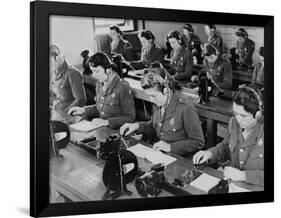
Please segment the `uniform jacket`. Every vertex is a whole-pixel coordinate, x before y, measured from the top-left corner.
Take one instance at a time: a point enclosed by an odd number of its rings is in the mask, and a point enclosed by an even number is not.
[[[204,147],[204,138],[199,118],[197,112],[195,108],[191,103],[187,102],[180,98],[174,93],[167,107],[163,116],[161,116],[161,109],[158,107],[154,113],[151,120],[147,122],[140,122],[140,127],[138,132],[146,134],[151,132],[151,131],[155,130],[158,139],[165,141],[171,145],[171,152],[180,155],[184,156],[190,153],[196,152]]]
[[[184,35],[184,39],[185,43],[191,52],[193,57],[194,56],[195,56],[199,62],[198,64],[202,64],[200,63],[202,60],[202,54],[201,43],[200,38],[196,35],[192,34],[190,38],[188,40]]]
[[[247,38],[246,38],[245,42],[237,41],[237,43],[236,45],[237,51],[240,57],[240,62],[248,67],[251,67],[252,63],[252,59],[253,53],[255,49],[255,43],[251,40]]]
[[[125,40],[121,38],[120,39],[120,40],[117,47],[114,49],[110,49],[111,53],[110,57],[111,56],[116,54],[120,54],[128,61],[130,61],[135,60],[135,56],[132,45],[126,40]]]
[[[83,107],[86,103],[86,96],[82,81],[82,76],[78,70],[73,67],[68,65],[69,64],[65,61],[64,61],[61,67],[60,67],[55,75],[55,77],[51,83],[51,90],[53,93],[55,97],[54,98],[55,106],[56,110],[67,112],[68,109],[75,106]]]
[[[117,129],[125,123],[132,123],[135,119],[135,110],[134,99],[133,94],[127,82],[122,79],[116,74],[110,84],[105,93],[103,93],[102,88],[102,84],[98,82],[96,84],[96,105],[89,106],[85,108],[86,117],[90,118],[98,117],[109,120],[109,127],[113,129]]]
[[[212,37],[208,38],[208,43],[212,44],[213,45],[222,53],[223,51],[223,41],[221,36],[215,35]]]
[[[220,88],[225,89],[230,89],[232,86],[232,68],[231,63],[227,60],[219,56],[217,60],[216,60],[214,64],[212,64],[206,61],[206,63],[204,60],[204,62],[206,69]]]
[[[229,124],[229,131],[227,135],[223,141],[215,147],[209,148],[213,155],[212,161],[216,161],[215,162],[227,159],[231,161],[230,164],[231,166],[245,171],[246,175],[246,182],[252,184],[263,186],[264,184],[264,124],[263,119],[258,120],[257,124],[254,128],[251,133],[245,141],[242,135],[242,130],[239,125],[236,119],[232,118]]]
[[[174,55],[174,50],[172,50],[171,55],[170,69],[176,80],[185,80],[189,81],[192,75],[192,71],[193,61],[192,54],[189,48],[185,45],[183,45],[180,49],[179,53],[175,56]]]
[[[153,44],[151,48],[147,54],[144,50],[145,49],[142,49],[141,60],[137,61],[134,61],[130,62],[132,66],[136,69],[141,69],[150,67],[151,63],[152,63],[155,61],[160,61],[162,64],[164,59],[164,54],[162,48],[159,47],[154,44]]]

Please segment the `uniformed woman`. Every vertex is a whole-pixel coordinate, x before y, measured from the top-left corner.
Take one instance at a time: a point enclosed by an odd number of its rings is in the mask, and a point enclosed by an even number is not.
[[[189,49],[185,43],[184,40],[181,35],[178,31],[171,31],[168,35],[167,37],[171,46],[173,49],[171,53],[171,61],[170,63],[171,73],[176,80],[181,81],[190,81],[192,74],[193,59],[191,51]]]
[[[120,129],[120,134],[129,134],[135,131],[140,134],[148,134],[155,131],[158,141],[153,146],[154,149],[172,153],[184,156],[197,151],[204,147],[204,137],[197,112],[194,106],[190,103],[178,97],[174,90],[179,88],[172,77],[169,78],[164,69],[156,68],[151,68],[148,73],[141,80],[141,86],[149,97],[150,96],[151,100],[157,107],[150,121],[123,125]]]
[[[213,24],[206,24],[204,28],[205,28],[205,32],[208,38],[207,41],[208,43],[214,45],[222,54],[223,50],[223,42],[222,37],[217,35],[216,32],[216,26]]]
[[[255,49],[255,45],[254,41],[248,38],[248,34],[244,28],[239,28],[235,33],[238,38],[236,45],[236,53],[238,54],[239,58],[238,62],[241,67],[250,68],[252,67],[252,61],[253,63],[252,57]]]
[[[110,26],[110,34],[109,34],[112,40],[112,41],[110,45],[110,49],[111,53],[110,56],[113,56],[117,54],[121,54],[127,61],[130,61],[135,60],[135,56],[132,45],[127,40],[123,39],[123,33],[117,25],[114,25]]]
[[[230,165],[224,168],[224,175],[225,179],[229,179],[235,181],[243,181],[247,183],[263,186],[264,184],[264,124],[262,112],[262,101],[258,91],[250,87],[243,85],[234,96],[233,105],[234,116],[229,123],[229,131],[223,141],[216,146],[204,151],[200,151],[193,156],[193,162],[196,164],[200,164],[209,160],[212,162],[223,162],[230,159]]]
[[[183,38],[185,42],[186,46],[187,45],[191,52],[193,57],[193,63],[196,64],[202,64],[203,59],[202,56],[201,40],[200,39],[197,35],[194,34],[194,30],[191,24],[185,24],[183,27]]]
[[[164,59],[164,54],[162,48],[158,47],[154,42],[155,38],[151,31],[147,30],[142,30],[138,35],[138,37],[142,45],[141,58],[139,61],[131,61],[130,63],[134,69],[141,69],[150,67],[150,64],[156,61],[160,61],[162,64]]]
[[[104,126],[108,126],[113,129],[117,129],[118,128],[125,123],[132,122],[135,120],[135,113],[134,98],[131,90],[129,86],[125,81],[121,79],[115,71],[115,66],[110,60],[104,53],[97,53],[90,57],[89,61],[89,65],[93,73],[92,76],[97,80],[96,87],[96,104],[91,106],[82,107],[73,107],[69,109],[68,113],[74,115],[84,115],[88,118],[94,118],[91,123],[98,124]]]
[[[232,87],[232,68],[231,64],[228,60],[223,58],[220,51],[214,46],[211,44],[207,44],[205,47],[205,51],[204,66],[206,70],[211,76],[214,82],[222,89],[231,89]]]
[[[81,73],[75,68],[70,65],[66,60],[59,48],[55,45],[50,45],[50,52],[49,56],[50,66],[50,103],[53,107],[56,114],[52,114],[52,119],[58,120],[62,120],[67,122],[71,122],[71,120],[68,120],[67,112],[69,108],[76,106],[82,107],[86,105],[86,96],[85,91],[83,86],[82,77]]]

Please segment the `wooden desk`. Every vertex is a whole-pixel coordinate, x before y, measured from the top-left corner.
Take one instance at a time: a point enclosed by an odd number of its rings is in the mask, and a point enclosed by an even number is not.
[[[104,160],[98,160],[95,155],[84,149],[80,148],[73,143],[69,143],[67,147],[61,150],[62,158],[52,158],[50,161],[50,180],[51,188],[73,201],[94,201],[101,200],[102,195],[105,193],[106,189],[102,181],[102,173],[104,164]],[[172,155],[178,159],[168,166],[165,172],[165,176],[168,182],[172,183],[174,179],[182,175],[186,169],[191,169],[193,165],[191,160],[181,157]],[[91,134],[94,134],[101,139],[114,132],[106,127],[102,127],[97,130],[92,131]],[[207,194],[206,192],[188,185],[183,189],[187,192],[193,195]],[[137,192],[133,182],[127,185],[127,188],[134,193],[130,196],[124,196],[120,198],[142,198]],[[203,170],[209,174],[217,177],[222,178],[220,171],[207,167]],[[253,186],[242,183],[236,183],[242,187],[254,191],[261,191],[262,187]],[[138,158],[139,165],[141,169],[148,169],[151,165],[148,161]],[[159,196],[159,197],[172,196],[174,195],[166,190],[163,190]],[[72,140],[78,139],[74,137]],[[134,141],[130,144],[133,145]]]
[[[229,120],[233,116],[232,107],[232,102],[212,97],[210,103],[202,104],[198,104],[199,96],[195,92],[178,91],[179,96],[188,101],[194,103],[195,106],[198,112],[199,116],[207,121],[207,147],[210,147],[216,145],[217,139],[217,123],[221,123],[228,124]],[[146,101],[151,102],[150,98],[146,95],[144,91],[141,87],[139,81],[129,78],[124,78],[129,84],[133,91],[136,98],[142,99]]]

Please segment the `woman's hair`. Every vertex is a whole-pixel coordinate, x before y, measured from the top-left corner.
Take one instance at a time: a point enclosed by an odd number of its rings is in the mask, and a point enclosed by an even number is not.
[[[116,66],[109,58],[106,54],[99,52],[96,53],[89,58],[89,65],[93,67],[101,66],[102,67],[106,70],[106,69],[111,68],[115,71],[116,71]]]
[[[240,105],[244,107],[245,111],[251,113],[255,118],[256,112],[261,111],[262,113],[263,109],[263,103],[260,91],[259,90],[252,87],[246,86],[247,85],[242,85],[236,93],[233,100],[237,105]]]
[[[192,26],[192,25],[187,23],[187,25],[186,23],[183,27],[183,29],[189,30],[187,31],[193,32],[194,30]]]
[[[184,43],[184,39],[183,41],[182,36],[179,31],[172,31],[168,33],[167,38],[167,39],[174,38],[177,40],[180,45],[183,45]]]
[[[121,35],[123,35],[123,33],[119,27],[118,25],[112,25],[108,28],[110,28],[110,30],[114,30]]]
[[[220,51],[213,45],[209,43],[205,46],[204,50],[204,54],[205,56],[209,56],[213,54],[218,56],[220,53]]]
[[[138,36],[141,37],[145,38],[145,39],[154,41],[155,40],[155,36],[153,35],[151,31],[147,30],[144,30],[140,32]]]
[[[147,74],[144,75],[140,82],[143,89],[155,88],[160,91],[163,92],[164,88],[169,88],[172,90],[180,90],[181,88],[177,81],[172,77],[168,74],[168,73],[162,66],[159,62],[156,62],[152,63],[150,68],[147,70]]]
[[[53,44],[52,43],[49,47],[49,53],[50,57],[55,57],[59,55],[61,54],[59,53],[61,53],[59,48],[57,48],[59,47]]]

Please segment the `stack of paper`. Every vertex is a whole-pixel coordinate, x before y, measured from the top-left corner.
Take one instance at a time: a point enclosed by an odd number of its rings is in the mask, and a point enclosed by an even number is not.
[[[70,128],[77,131],[86,132],[96,129],[102,126],[99,124],[95,124],[95,125],[90,121],[84,120],[82,121],[81,121],[77,123],[70,125]]]
[[[150,148],[139,143],[127,149],[139,157],[147,160],[153,163],[154,164],[162,163],[166,166],[172,163],[177,160],[177,159],[168,155],[164,154],[160,151],[156,151],[151,148]]]
[[[204,173],[190,183],[190,185],[204,191],[208,192],[208,191],[219,183],[220,179],[213,176],[209,175],[205,173]]]

